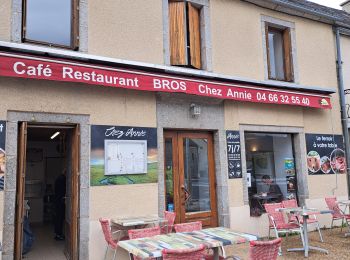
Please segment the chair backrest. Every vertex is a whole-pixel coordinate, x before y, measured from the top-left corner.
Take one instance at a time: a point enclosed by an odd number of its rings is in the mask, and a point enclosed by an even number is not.
[[[109,220],[107,219],[100,218],[99,221],[101,225],[102,230],[104,235],[105,240],[107,243],[109,245],[114,248],[118,247],[117,246],[117,244],[113,239],[112,234],[109,222]]]
[[[162,259],[165,260],[200,260],[205,259],[206,247],[203,245],[198,245],[200,246],[194,248],[188,249],[179,250],[169,249],[163,249],[162,252]]]
[[[339,207],[338,203],[337,202],[336,197],[327,197],[326,196],[325,201],[327,205],[330,210],[333,210],[332,216],[334,217],[332,218],[339,218],[343,217],[343,214]]]
[[[164,216],[167,221],[167,232],[170,233],[172,232],[176,216],[175,212],[164,211]]]
[[[292,199],[290,200],[283,200],[282,202],[282,206],[285,208],[297,208],[298,206],[297,200],[296,199]],[[288,218],[289,222],[298,222],[298,217],[293,214],[289,214]]]
[[[128,234],[130,239],[135,239],[139,238],[150,237],[154,236],[159,235],[161,234],[160,227],[158,226],[150,228],[138,229],[128,230]]]
[[[175,224],[174,227],[176,232],[189,232],[198,231],[202,229],[202,223],[201,221],[197,221],[195,222],[183,223],[179,224]]]
[[[249,260],[276,260],[277,258],[279,248],[281,244],[282,239],[281,238],[277,238],[277,239],[269,241],[251,241],[250,243],[249,256]]]
[[[284,224],[286,223],[282,212],[277,211],[275,210],[279,208],[283,208],[283,207],[282,203],[268,203],[264,204],[265,209],[269,217],[269,220],[270,226],[273,226],[272,217],[274,220],[276,225],[280,224]]]

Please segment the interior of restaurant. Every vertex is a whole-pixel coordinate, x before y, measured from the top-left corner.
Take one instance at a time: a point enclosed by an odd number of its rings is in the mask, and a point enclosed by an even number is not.
[[[292,136],[291,134],[259,133],[246,132],[245,135],[246,161],[247,165],[247,182],[251,216],[259,216],[265,212],[264,205],[266,203],[280,202],[283,200],[297,198],[297,186],[296,177]]]
[[[25,216],[23,234],[23,246],[22,250],[26,259],[56,259],[66,259],[64,254],[65,210],[65,202],[59,204],[63,206],[59,213],[57,204],[59,190],[65,194],[66,186],[65,174],[63,178],[63,173],[66,168],[66,134],[64,129],[59,129],[35,127],[29,127],[28,132],[26,159],[26,171],[24,200],[25,210]],[[55,225],[59,214],[63,220],[61,227],[62,233],[59,237],[55,232]],[[61,195],[61,200],[66,200]]]

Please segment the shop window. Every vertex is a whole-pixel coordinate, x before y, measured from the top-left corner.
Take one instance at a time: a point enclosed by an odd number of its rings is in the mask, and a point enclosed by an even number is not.
[[[77,49],[78,45],[78,0],[24,0],[23,9],[22,41],[27,42],[41,44],[58,47]]]
[[[297,188],[296,175],[294,161],[294,155],[291,134],[259,133],[245,133],[246,160],[248,180],[248,190],[251,216],[260,216],[264,211],[264,203],[270,203],[281,202],[282,200],[293,199],[297,199]]]
[[[291,33],[290,28],[286,28],[277,26],[273,26],[266,23],[265,29],[266,39],[267,55],[268,71],[268,75],[269,79],[275,80],[286,81],[290,82],[294,81],[293,70],[292,54]]]
[[[188,1],[169,1],[168,8],[169,6],[169,20],[170,64],[178,66],[185,66],[198,69],[202,69],[201,50],[201,33],[200,29],[201,7]]]

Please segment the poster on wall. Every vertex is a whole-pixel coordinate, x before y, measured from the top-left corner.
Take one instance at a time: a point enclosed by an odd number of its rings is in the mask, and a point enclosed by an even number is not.
[[[310,175],[325,174],[342,174],[346,173],[347,166],[346,165],[346,160],[344,147],[343,136],[341,135],[310,134],[305,134],[306,138],[307,156],[307,162],[308,172]]]
[[[0,191],[3,191],[4,189],[4,182],[5,168],[6,156],[5,149],[6,131],[6,121],[4,121],[0,120]]]
[[[242,178],[241,154],[240,138],[240,134],[239,131],[232,131],[228,130],[227,132],[226,130],[227,149],[228,171],[229,179],[240,178]]]
[[[91,159],[90,163],[91,167],[90,171],[91,175],[90,181],[92,186],[114,185],[149,183],[154,183],[158,181],[157,162],[157,128],[151,128],[124,126],[91,125]]]

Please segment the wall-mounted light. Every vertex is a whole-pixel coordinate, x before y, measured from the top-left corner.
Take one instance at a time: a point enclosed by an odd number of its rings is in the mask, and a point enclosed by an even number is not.
[[[52,140],[60,134],[59,130],[58,132],[56,132],[49,138]]]
[[[196,118],[197,116],[198,118],[201,113],[201,108],[200,106],[193,103],[190,106],[190,112],[191,116],[195,118]]]
[[[256,152],[257,150],[257,146],[253,146],[251,150],[252,152]]]

